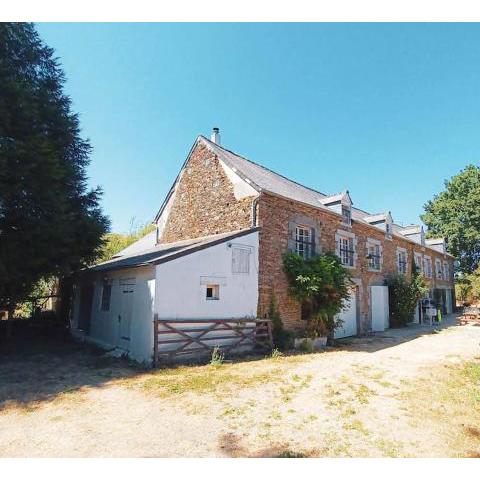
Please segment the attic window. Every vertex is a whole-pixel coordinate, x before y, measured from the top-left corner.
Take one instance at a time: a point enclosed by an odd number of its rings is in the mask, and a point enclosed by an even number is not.
[[[219,285],[217,284],[211,284],[206,286],[206,300],[219,300]]]
[[[342,205],[342,223],[346,225],[351,225],[351,208],[347,205]]]

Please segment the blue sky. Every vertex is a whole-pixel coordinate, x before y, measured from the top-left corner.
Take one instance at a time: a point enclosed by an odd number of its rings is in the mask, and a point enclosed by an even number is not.
[[[208,136],[213,126],[220,126],[223,145],[292,179],[328,194],[349,189],[355,206],[374,213],[390,210],[397,223],[417,222],[424,203],[443,188],[443,181],[468,164],[480,161],[480,24],[58,24],[36,24],[41,37],[57,52],[67,76],[66,92],[72,97],[74,110],[80,114],[82,130],[94,147],[89,173],[91,184],[104,187],[103,209],[111,218],[113,231],[127,231],[132,218],[145,223],[154,217],[198,133]]]

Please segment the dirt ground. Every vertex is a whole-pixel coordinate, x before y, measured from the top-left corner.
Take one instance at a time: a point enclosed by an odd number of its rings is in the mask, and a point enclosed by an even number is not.
[[[238,360],[220,365],[191,366],[145,371],[85,346],[63,342],[49,342],[37,347],[23,345],[0,350],[0,457],[119,457],[290,456],[400,456],[431,457],[480,456],[480,327],[471,325],[459,326],[453,323],[439,331],[417,328],[387,331],[381,336],[355,339],[321,353]]]

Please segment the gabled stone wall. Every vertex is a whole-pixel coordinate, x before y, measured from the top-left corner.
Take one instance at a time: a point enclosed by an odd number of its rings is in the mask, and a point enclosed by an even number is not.
[[[178,183],[170,212],[163,231],[159,239],[159,243],[166,243],[220,233],[224,233],[249,228],[252,221],[252,203],[255,197],[251,196],[240,199],[235,198],[233,185],[228,178],[217,157],[203,143],[198,143],[192,152],[188,162],[182,172]]]

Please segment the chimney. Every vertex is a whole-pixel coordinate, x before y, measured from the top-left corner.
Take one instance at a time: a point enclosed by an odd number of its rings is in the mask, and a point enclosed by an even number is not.
[[[211,137],[211,141],[216,144],[219,145],[221,145],[221,140],[220,136],[219,129],[220,128],[214,127],[212,131]]]

